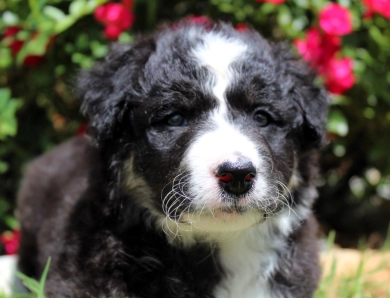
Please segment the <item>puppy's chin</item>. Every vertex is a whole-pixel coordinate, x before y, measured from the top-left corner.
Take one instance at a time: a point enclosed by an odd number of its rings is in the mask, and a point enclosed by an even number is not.
[[[220,235],[223,234],[228,234],[240,232],[264,221],[264,214],[258,210],[252,209],[244,212],[239,210],[226,209],[220,208],[221,209],[209,210],[204,210],[200,212],[188,213],[182,213],[179,222],[166,217],[165,224],[170,234],[172,232],[178,236],[186,234],[186,235],[193,234],[194,237],[211,236],[216,233]]]

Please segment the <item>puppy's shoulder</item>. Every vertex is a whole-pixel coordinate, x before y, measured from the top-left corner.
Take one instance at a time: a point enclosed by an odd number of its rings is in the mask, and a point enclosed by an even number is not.
[[[61,178],[69,178],[69,175],[84,172],[95,162],[98,162],[98,155],[97,150],[89,139],[83,136],[78,136],[72,138],[65,142],[55,147],[50,151],[35,159],[28,166],[25,175],[27,179],[31,176],[36,177],[38,175],[42,175],[39,180],[44,180],[50,178],[56,179]]]
[[[98,151],[87,137],[78,136],[71,139],[55,147],[55,148],[32,161],[27,167],[18,196],[18,203],[19,207],[32,206],[44,206],[46,203],[52,205],[64,199],[75,201],[79,195],[86,189],[91,171],[100,165],[100,159]]]

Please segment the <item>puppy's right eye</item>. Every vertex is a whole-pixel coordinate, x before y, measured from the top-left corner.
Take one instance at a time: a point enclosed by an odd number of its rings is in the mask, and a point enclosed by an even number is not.
[[[255,113],[254,118],[254,119],[260,127],[264,127],[268,125],[271,121],[271,116],[267,113],[263,111],[259,111]]]
[[[174,113],[174,114],[167,116],[165,120],[165,123],[170,126],[187,126],[188,124],[187,119],[182,115],[178,113]]]

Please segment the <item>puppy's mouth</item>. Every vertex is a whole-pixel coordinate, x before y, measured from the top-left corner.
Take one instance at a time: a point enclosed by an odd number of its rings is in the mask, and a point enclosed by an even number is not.
[[[253,204],[243,204],[239,201],[234,201],[230,202],[223,202],[215,206],[206,206],[194,208],[190,208],[180,207],[181,210],[169,216],[179,222],[182,222],[183,218],[187,217],[183,215],[186,214],[191,217],[205,216],[216,219],[228,219],[239,218],[253,212],[264,213],[257,205]]]
[[[215,209],[215,211],[225,213],[230,213],[243,214],[249,211],[254,209],[251,207],[244,206],[240,206],[236,204],[233,205],[231,205],[220,207],[222,208]]]

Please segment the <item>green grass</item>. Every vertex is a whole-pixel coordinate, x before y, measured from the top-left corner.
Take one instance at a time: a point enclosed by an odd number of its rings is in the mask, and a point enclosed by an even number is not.
[[[45,298],[44,291],[44,287],[51,261],[51,258],[49,258],[45,267],[42,275],[40,281],[38,281],[27,276],[19,272],[16,272],[16,276],[21,279],[25,287],[31,291],[31,293],[25,294],[18,294],[16,293],[11,296],[5,295],[0,293],[0,298]]]
[[[333,259],[330,272],[328,274],[323,280],[318,289],[314,297],[317,298],[380,298],[390,297],[389,281],[383,282],[376,282],[369,279],[376,273],[390,265],[388,260],[385,261],[376,268],[368,271],[364,270],[367,264],[368,260],[363,257],[359,264],[356,272],[350,275],[341,277],[336,275],[337,264],[336,259]]]
[[[373,258],[373,252],[365,248],[365,244],[362,242],[360,246],[360,251],[355,251],[361,253],[361,259],[356,270],[341,276],[336,274],[339,265],[335,255],[332,253],[331,249],[334,245],[335,233],[331,232],[328,238],[326,253],[331,259],[330,269],[324,277],[314,297],[315,298],[390,298],[390,281],[375,281],[375,277],[374,275],[385,269],[390,270],[390,261],[389,257],[390,241],[390,228],[382,249],[375,252],[376,258],[380,257],[380,262],[373,267],[375,268],[368,268],[371,260],[370,257]]]

